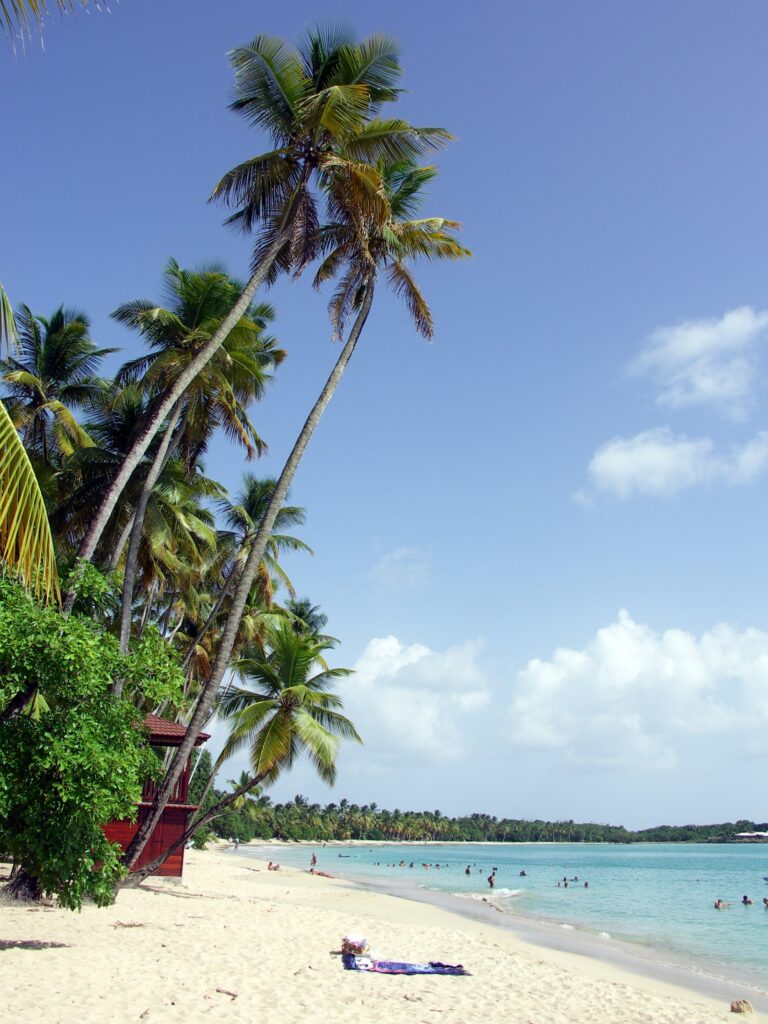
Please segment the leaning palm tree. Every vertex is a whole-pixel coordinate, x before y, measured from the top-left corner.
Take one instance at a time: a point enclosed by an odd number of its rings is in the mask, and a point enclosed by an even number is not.
[[[332,785],[336,776],[336,756],[341,738],[362,742],[352,723],[337,710],[343,706],[342,698],[328,690],[333,681],[351,675],[350,669],[321,667],[322,655],[331,646],[315,637],[295,633],[287,620],[276,624],[267,632],[267,656],[259,648],[246,652],[233,664],[233,670],[247,685],[226,687],[218,701],[219,713],[230,725],[230,734],[219,757],[221,764],[244,747],[248,747],[253,786],[263,781],[271,783],[294,764],[300,754],[306,753],[322,780]]]
[[[245,685],[230,685],[222,694],[218,703],[219,716],[230,726],[229,736],[211,774],[209,783],[199,801],[202,805],[219,767],[240,749],[248,748],[249,772],[229,794],[199,816],[178,840],[158,858],[130,876],[129,884],[136,884],[153,873],[172,851],[184,843],[195,833],[262,784],[269,785],[291,768],[302,755],[306,755],[322,780],[331,786],[336,778],[336,760],[341,739],[363,742],[352,722],[341,713],[343,699],[330,689],[334,682],[351,674],[349,669],[323,667],[322,656],[328,645],[312,637],[294,632],[289,621],[283,619],[268,630],[266,652],[260,645],[244,653],[232,666]]]
[[[19,577],[26,588],[37,596],[51,600],[59,600],[59,584],[53,540],[43,498],[32,465],[5,406],[0,403],[0,561],[7,570]],[[5,291],[0,284],[0,347],[5,342],[9,349],[16,346],[18,337],[12,307]]]
[[[131,611],[145,511],[152,491],[175,448],[182,454],[189,471],[205,450],[214,430],[221,427],[244,447],[249,458],[265,448],[247,414],[248,403],[262,396],[272,371],[285,356],[265,330],[274,313],[269,305],[249,306],[207,363],[174,403],[135,508],[125,564],[120,631],[120,649],[127,653],[131,626]],[[118,375],[118,383],[136,384],[150,396],[149,417],[154,406],[165,398],[227,316],[243,287],[217,266],[206,266],[194,271],[181,268],[172,258],[163,273],[167,307],[145,300],[135,300],[119,307],[112,315],[119,322],[138,331],[150,345],[149,353],[125,365]]]
[[[270,478],[260,479],[247,472],[234,502],[226,498],[218,501],[218,510],[227,529],[219,532],[219,544],[228,546],[233,553],[224,582],[218,589],[217,595],[204,622],[190,643],[182,662],[182,668],[187,669],[195,660],[202,642],[219,616],[237,581],[263,515],[269,504],[276,481]],[[312,550],[303,540],[284,532],[287,528],[304,524],[305,512],[302,507],[283,505],[275,518],[272,532],[256,575],[259,597],[266,609],[271,605],[274,579],[283,584],[290,595],[294,594],[293,584],[280,563],[279,556],[286,552],[304,552],[312,554]]]
[[[341,172],[363,205],[380,208],[379,177],[373,164],[379,159],[412,159],[446,141],[448,133],[436,128],[417,129],[400,120],[383,120],[376,116],[382,103],[397,99],[400,70],[395,43],[379,35],[359,43],[343,29],[313,30],[295,52],[279,39],[261,35],[229,55],[235,71],[236,98],[231,107],[253,125],[269,132],[272,149],[243,163],[226,174],[211,197],[226,202],[235,210],[230,220],[245,231],[258,229],[249,281],[228,314],[152,411],[101,503],[80,546],[79,558],[90,560],[126,484],[181,395],[216,352],[250,304],[258,288],[284,272],[301,269],[317,253],[319,219],[313,185],[318,182],[325,185]]]
[[[137,859],[160,816],[194,743],[195,731],[202,729],[229,665],[242,613],[275,521],[308,444],[352,356],[370,312],[378,275],[382,271],[397,294],[404,298],[418,332],[431,339],[434,329],[430,310],[413,277],[408,263],[418,259],[433,261],[462,259],[470,252],[456,240],[457,222],[440,217],[414,219],[425,185],[436,175],[434,168],[421,168],[403,161],[379,165],[378,172],[389,214],[382,223],[379,210],[368,210],[359,204],[349,178],[340,172],[328,182],[329,208],[334,220],[321,232],[321,242],[327,254],[318,274],[317,283],[341,273],[341,283],[331,302],[331,319],[337,332],[343,329],[346,314],[353,309],[357,314],[337,361],[308,416],[287,459],[252,544],[232,598],[229,613],[208,678],[201,690],[186,736],[170,764],[153,806],[126,852],[124,861],[130,865]]]

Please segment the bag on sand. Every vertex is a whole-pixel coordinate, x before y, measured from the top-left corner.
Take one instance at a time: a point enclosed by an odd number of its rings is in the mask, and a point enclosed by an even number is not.
[[[343,937],[341,949],[343,954],[364,955],[368,951],[369,947],[368,941],[364,936],[355,934],[349,934]]]

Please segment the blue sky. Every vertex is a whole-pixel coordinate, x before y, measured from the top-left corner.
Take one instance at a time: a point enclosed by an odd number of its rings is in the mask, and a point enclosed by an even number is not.
[[[758,2],[535,3],[334,4],[124,0],[109,13],[52,19],[44,38],[0,59],[5,137],[2,281],[13,297],[44,313],[63,301],[89,310],[97,340],[132,351],[136,342],[107,318],[120,301],[157,295],[161,268],[170,254],[186,265],[217,258],[238,274],[247,269],[248,241],[229,233],[205,196],[226,169],[267,145],[226,109],[232,82],[226,52],[261,31],[294,40],[316,20],[345,19],[362,34],[381,30],[400,39],[408,92],[400,109],[414,123],[444,125],[459,138],[442,157],[427,210],[461,220],[474,258],[463,265],[418,270],[438,323],[435,343],[425,346],[393,299],[380,295],[358,352],[303,465],[292,498],[309,509],[304,536],[317,552],[288,566],[300,590],[325,608],[341,644],[337,663],[359,668],[346,696],[367,746],[343,754],[335,796],[299,769],[274,794],[440,809],[648,824],[766,816],[754,781],[765,773],[768,740],[768,638],[764,528],[768,470],[765,400],[767,181],[765,6]],[[306,280],[273,288],[277,333],[290,355],[254,419],[271,449],[256,471],[275,472],[335,357],[323,297]],[[221,443],[209,458],[210,471],[234,489],[244,469],[239,453]]]

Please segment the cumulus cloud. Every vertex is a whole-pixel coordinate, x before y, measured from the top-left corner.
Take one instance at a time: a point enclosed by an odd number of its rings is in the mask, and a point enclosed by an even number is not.
[[[599,630],[583,650],[558,648],[550,660],[533,659],[517,674],[515,694],[510,707],[507,734],[513,746],[560,753],[568,762],[589,765],[630,765],[667,770],[676,766],[679,746],[694,737],[712,737],[712,742],[733,744],[733,749],[768,755],[768,633],[752,628],[739,632],[724,623],[697,637],[680,629],[670,629],[660,633],[634,621],[627,611],[620,611],[617,622]]]
[[[655,495],[670,495],[696,485],[720,482],[729,485],[747,484],[763,473],[768,465],[768,432],[762,431],[745,444],[719,453],[710,438],[689,438],[684,434],[676,435],[666,426],[642,432],[630,438],[616,437],[602,445],[594,454],[589,464],[588,472],[594,487],[623,498],[636,493]]]
[[[383,556],[371,571],[371,575],[380,582],[394,589],[418,589],[428,584],[429,574],[429,554],[423,550],[415,547],[399,547]]]
[[[377,761],[397,759],[404,755],[432,761],[457,759],[464,751],[463,728],[466,718],[485,707],[490,700],[486,676],[479,662],[483,641],[470,640],[444,651],[435,651],[420,643],[404,644],[395,636],[371,639],[354,667],[356,673],[343,686],[345,706]]]
[[[657,404],[673,408],[710,404],[737,418],[742,418],[749,409],[757,370],[756,343],[768,328],[768,311],[758,311],[746,306],[727,312],[720,318],[687,321],[671,326],[660,327],[651,334],[643,351],[631,366],[631,372],[650,375],[659,389]]]

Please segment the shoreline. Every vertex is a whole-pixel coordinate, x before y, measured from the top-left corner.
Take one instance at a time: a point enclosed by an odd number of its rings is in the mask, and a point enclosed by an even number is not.
[[[622,938],[602,939],[600,933],[576,924],[554,921],[498,906],[491,893],[486,899],[468,899],[448,892],[385,877],[372,878],[340,873],[331,875],[334,879],[375,893],[439,908],[463,920],[475,920],[495,929],[510,932],[531,946],[589,958],[645,978],[685,989],[694,994],[718,1000],[737,998],[728,994],[736,990],[743,991],[756,1010],[768,1013],[768,991],[757,987],[752,980],[725,973],[717,974],[699,965],[693,957],[686,957],[669,949],[657,950],[652,946]],[[247,849],[293,849],[302,845],[318,847],[319,843],[310,841],[284,841],[274,839],[264,843],[255,840],[242,846],[244,856],[252,858]],[[327,841],[327,847],[365,846],[367,841]],[[428,843],[415,842],[391,844],[399,846],[422,846]],[[493,843],[477,843],[476,846],[499,846]],[[390,845],[388,840],[369,845]],[[532,843],[519,845],[558,845]]]
[[[296,868],[267,873],[265,863],[243,849],[236,853],[220,845],[205,851],[190,851],[183,880],[153,878],[139,888],[120,891],[116,905],[101,910],[87,905],[80,914],[45,906],[5,905],[0,914],[0,977],[7,1017],[17,1024],[73,1024],[126,1024],[135,1020],[147,1024],[253,1024],[269,1005],[285,1024],[417,1024],[478,1024],[505,1019],[551,1024],[592,1024],[596,1019],[618,1024],[678,1024],[682,1020],[703,1024],[731,1021],[730,999],[751,998],[740,986],[717,1000],[656,977],[644,977],[593,956],[531,944],[510,928],[499,928],[443,907],[368,889],[347,879],[313,876]],[[394,976],[345,971],[336,952],[346,933],[363,933],[380,956],[416,961],[434,959],[466,965],[467,977]]]

